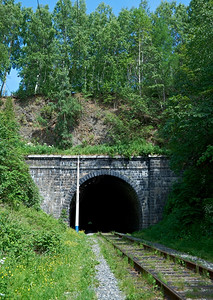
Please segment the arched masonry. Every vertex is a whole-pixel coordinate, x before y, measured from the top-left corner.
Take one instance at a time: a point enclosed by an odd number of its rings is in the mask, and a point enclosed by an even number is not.
[[[129,205],[130,210],[133,205],[132,209],[135,213],[130,222],[136,222],[132,229],[138,229],[145,228],[156,223],[161,220],[164,206],[170,189],[173,183],[177,178],[173,172],[169,169],[169,161],[166,157],[160,156],[137,157],[130,159],[119,157],[112,158],[107,156],[80,156],[80,202],[83,198],[82,207],[90,208],[91,194],[99,190],[99,198],[103,205],[107,205],[108,200],[112,208],[108,208],[109,219],[115,203],[117,211],[122,210],[122,205]],[[70,208],[73,207],[75,200],[77,176],[77,156],[45,155],[29,155],[26,160],[29,166],[31,175],[38,187],[43,198],[42,209],[47,213],[59,218],[63,209],[70,218]],[[115,190],[119,203],[115,197],[111,203],[110,199],[114,192]],[[101,196],[101,191],[106,187],[106,191]],[[80,219],[81,217],[81,202],[80,204]],[[137,222],[132,220],[135,218],[139,219]],[[107,191],[108,196],[104,195]],[[84,211],[84,218],[86,214]]]
[[[90,210],[92,210],[98,215],[95,219],[99,219],[98,223],[103,223],[106,215],[105,224],[107,221],[109,226],[104,225],[97,227],[96,225],[96,230],[100,231],[107,230],[107,231],[111,230],[131,232],[143,227],[143,217],[145,214],[145,207],[141,209],[141,203],[143,203],[142,195],[137,185],[128,178],[116,171],[110,170],[100,170],[93,172],[80,179],[79,186],[80,184],[80,205],[82,208],[81,200],[89,201],[88,205],[92,207],[91,208],[87,206],[85,216],[84,210],[81,209],[81,218],[85,219],[82,224],[83,228],[87,227],[87,222],[91,221],[95,222],[93,215],[93,220],[91,220],[91,214]],[[104,212],[102,208],[104,208],[103,198],[106,198],[106,194],[107,190],[102,190],[100,196],[99,194],[97,202],[93,207],[88,192],[85,197],[85,186],[90,185],[95,185],[92,196],[94,202],[96,191],[101,184],[101,181],[106,184],[111,183],[107,188],[111,187],[110,193],[107,197],[106,202],[109,207],[108,212],[105,207]],[[74,185],[70,193],[63,206],[63,208],[67,211],[72,208],[73,219],[75,219],[75,198],[77,185]],[[129,203],[128,207],[126,207],[126,213],[120,214],[124,210],[124,206],[127,206],[124,195],[120,200],[121,193],[115,193],[115,186],[122,185],[126,195],[128,195]],[[113,216],[117,219],[117,227],[114,220],[112,220]],[[132,224],[124,225],[127,219]],[[71,226],[74,227],[74,223],[72,219]],[[135,211],[131,213],[131,207]],[[104,184],[102,184],[102,189],[104,188]],[[114,203],[111,203],[113,199]],[[114,228],[112,223],[112,222],[114,223]]]

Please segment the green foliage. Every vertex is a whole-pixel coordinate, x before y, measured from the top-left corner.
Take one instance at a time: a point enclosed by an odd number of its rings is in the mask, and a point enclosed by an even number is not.
[[[15,63],[20,51],[20,37],[19,35],[20,31],[20,27],[22,20],[22,15],[20,5],[20,3],[16,4],[15,5],[14,0],[1,0],[0,3],[0,84],[1,82],[0,89],[0,96],[4,95],[4,90],[6,82],[7,76],[10,72],[12,67],[14,67]]]
[[[177,67],[177,50],[180,42],[184,40],[183,30],[186,19],[186,8],[182,5],[176,6],[175,2],[169,3],[162,3],[153,15],[150,15],[146,4],[141,3],[139,8],[133,8],[129,10],[123,9],[117,18],[113,13],[111,7],[102,3],[90,15],[86,15],[86,4],[84,0],[73,3],[67,0],[57,2],[53,14],[49,13],[47,6],[38,8],[35,13],[30,9],[23,8],[22,17],[24,22],[20,25],[23,44],[17,61],[22,80],[20,85],[19,94],[23,96],[41,93],[47,96],[54,88],[54,80],[62,70],[66,70],[71,90],[97,96],[102,96],[113,104],[113,99],[109,99],[108,95],[119,95],[123,89],[128,87],[131,91],[142,96],[153,96],[158,98],[162,105],[172,89],[173,75]]]
[[[40,115],[37,117],[37,123],[38,121],[39,125],[46,127],[48,125],[48,121]]]
[[[195,165],[204,153],[208,153],[210,148],[208,148],[210,142],[209,137],[213,135],[212,125],[213,121],[212,117],[213,103],[210,96],[202,96],[194,97],[191,99],[180,95],[172,98],[169,101],[165,113],[165,118],[166,120],[163,133],[173,154],[174,165],[180,169],[186,166]]]
[[[159,120],[156,116],[156,113],[160,113],[160,107],[156,107],[153,103],[153,99],[146,97],[141,97],[132,93],[126,92],[122,100],[124,104],[119,106],[119,110],[117,114],[113,113],[108,113],[106,117],[106,122],[111,125],[111,128],[109,134],[113,142],[117,143],[119,141],[120,143],[129,144],[139,139],[144,140],[148,140],[151,136],[153,139],[153,144],[157,144],[157,135],[154,139],[153,133],[159,122]]]
[[[176,4],[173,0],[171,3],[164,1],[157,8],[155,12],[152,16],[153,22],[153,42],[157,50],[160,57],[159,62],[157,66],[158,72],[155,76],[156,86],[158,93],[160,92],[164,100],[161,104],[165,105],[165,101],[174,91],[175,79],[174,75],[180,67],[179,61],[180,61],[179,51],[180,45],[184,45],[186,32],[184,30],[186,26],[187,14],[185,5],[180,5],[176,6]]]
[[[18,134],[18,129],[13,110],[12,100],[9,97],[6,101],[4,110],[0,114],[0,201],[3,202],[8,203],[17,207],[21,202],[28,206],[34,206],[38,208],[40,203],[40,197],[37,189],[29,173],[28,167],[27,167],[21,154],[20,153],[19,148],[21,145],[20,138]]]
[[[41,117],[47,120],[50,120],[52,118],[53,114],[53,105],[48,104],[48,105],[43,106],[40,111]]]
[[[187,32],[189,37],[187,45],[188,55],[188,62],[189,68],[194,74],[193,82],[190,82],[193,88],[198,92],[203,91],[212,91],[213,63],[213,56],[212,52],[213,42],[213,29],[211,25],[213,21],[213,6],[212,0],[206,0],[208,1],[200,0],[191,0],[189,7],[189,27]]]
[[[37,211],[31,208],[27,208],[21,205],[16,210],[12,210],[11,207],[1,205],[0,216],[0,280],[1,294],[4,294],[6,298],[37,299],[64,299],[68,296],[72,298],[83,299],[94,299],[94,292],[92,288],[95,273],[94,268],[95,262],[91,250],[88,246],[87,237],[81,232],[77,234],[74,230],[68,228],[52,217],[47,215],[41,211]]]
[[[58,231],[48,229],[48,225],[46,225],[45,231],[38,228],[31,229],[28,223],[36,222],[30,218],[35,217],[37,212],[38,222],[42,222],[42,218],[48,223],[48,217],[45,218],[44,213],[35,211],[30,213],[32,214],[28,216],[26,214],[24,217],[24,221],[18,220],[19,215],[26,211],[22,205],[16,212],[8,209],[4,209],[0,216],[0,226],[1,230],[0,237],[1,235],[0,250],[3,255],[10,255],[16,257],[16,258],[21,257],[26,258],[30,256],[34,256],[35,252],[40,254],[45,253],[60,252],[61,246],[62,236],[58,227]],[[49,227],[51,224],[50,219],[49,221]]]
[[[67,211],[66,209],[62,209],[60,216],[59,221],[63,223],[61,224],[65,224],[65,221],[66,223],[68,218]]]
[[[175,222],[177,229],[177,234],[187,233],[190,227],[195,224],[199,224],[202,219],[202,234],[210,237],[213,233],[213,228],[211,220],[211,203],[212,199],[207,197],[212,194],[212,189],[211,184],[213,177],[209,174],[210,169],[206,170],[205,176],[202,169],[198,169],[195,167],[193,168],[187,169],[183,175],[183,177],[180,182],[175,185],[173,191],[170,196],[169,200],[166,207],[165,214],[166,216],[175,215],[173,216],[176,220]]]
[[[213,135],[213,117],[212,119],[213,103],[209,94],[201,95],[190,98],[181,96],[173,97],[169,102],[165,111],[166,117],[166,122],[164,128],[164,134],[171,152],[171,162],[176,171],[181,172],[182,180],[175,186],[174,190],[169,199],[166,212],[167,218],[175,218],[176,230],[180,233],[184,230],[188,230],[194,223],[194,227],[201,222],[203,225],[201,229],[203,235],[208,236],[212,235],[213,231],[213,225],[210,216],[205,215],[206,199],[212,199],[213,191],[212,183],[213,177],[212,166],[213,168],[211,138]]]
[[[33,248],[35,252],[40,254],[50,252],[59,252],[59,251],[61,247],[61,237],[58,233],[53,230],[52,230],[48,232],[44,231],[41,231],[34,236],[33,241]]]
[[[21,151],[23,155],[38,154],[61,154],[62,152],[62,150],[60,150],[57,148],[53,146],[49,146],[45,144],[44,145],[36,144],[35,145],[31,144],[25,144],[23,145],[22,146]]]
[[[167,204],[165,212],[164,221],[155,228],[163,234],[166,230],[168,237],[192,241],[198,241],[202,235],[208,241],[201,246],[208,249],[213,231],[212,214],[213,196],[213,155],[212,148],[213,126],[213,104],[211,92],[212,84],[209,77],[212,73],[211,66],[212,66],[211,45],[210,37],[212,36],[212,30],[207,30],[207,24],[211,23],[212,17],[212,8],[211,1],[200,1],[191,1],[189,8],[189,26],[186,31],[189,35],[186,47],[181,48],[182,54],[183,64],[180,70],[187,80],[179,77],[179,89],[183,94],[173,96],[167,103],[164,113],[164,120],[163,135],[171,154],[171,162],[174,169],[181,175],[181,179],[174,187]]]
[[[57,73],[54,79],[54,87],[50,94],[54,102],[54,106],[53,104],[54,109],[57,114],[57,122],[55,128],[56,141],[58,148],[65,149],[72,146],[72,135],[69,133],[76,123],[80,115],[81,111],[81,105],[77,98],[73,97],[71,94],[71,87],[68,76],[68,72],[64,69],[63,71]]]
[[[58,155],[56,154],[63,155],[108,155],[113,157],[117,155],[128,157],[128,158],[143,155],[141,156],[154,155],[162,155],[167,153],[166,150],[147,142],[142,139],[140,140],[135,140],[128,143],[118,143],[113,145],[103,144],[94,146],[86,145],[82,145],[73,147],[65,150],[59,149],[45,145],[26,145],[21,149],[25,155],[34,154],[53,154]]]
[[[55,32],[52,23],[52,17],[47,6],[37,8],[35,14],[31,8],[24,8],[22,12],[23,14],[23,22],[21,25],[21,31],[20,35],[22,39],[23,44],[20,50],[20,54],[16,62],[21,80],[20,86],[17,95],[22,98],[36,94],[48,95],[48,93],[51,88],[51,76],[54,67],[53,65],[56,57],[55,48]]]
[[[88,17],[86,14],[86,4],[84,0],[76,1],[73,3],[69,0],[64,1],[57,1],[53,14],[54,26],[55,27],[57,40],[56,45],[56,60],[55,62],[58,70],[67,70],[69,74],[69,82],[72,88],[71,90],[80,91],[83,89],[86,91],[87,81],[87,70],[89,66],[89,59],[90,59],[88,51],[89,51],[88,47],[89,39],[88,33],[89,29],[88,22]]]

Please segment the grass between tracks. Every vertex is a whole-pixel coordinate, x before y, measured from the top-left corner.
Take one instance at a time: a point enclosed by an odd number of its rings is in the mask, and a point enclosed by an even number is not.
[[[155,281],[151,276],[145,275],[141,275],[135,276],[131,275],[131,271],[133,270],[129,264],[127,258],[123,258],[121,252],[117,250],[111,245],[103,239],[99,239],[99,243],[101,248],[101,252],[109,265],[117,280],[118,280],[119,288],[123,291],[126,296],[125,300],[139,300],[143,299],[146,300],[163,299],[161,292],[157,288]]]
[[[96,262],[92,252],[88,246],[87,238],[83,232],[78,234],[73,230],[68,228],[62,222],[58,221],[42,212],[23,207],[15,210],[7,206],[0,205],[0,298],[5,299],[73,299],[96,299],[92,287],[94,282],[95,266]]]

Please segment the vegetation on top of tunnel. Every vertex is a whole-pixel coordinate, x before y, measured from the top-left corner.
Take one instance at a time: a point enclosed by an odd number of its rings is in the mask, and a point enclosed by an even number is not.
[[[128,158],[139,156],[158,155],[168,155],[169,152],[165,149],[163,149],[158,146],[151,144],[153,143],[148,143],[144,140],[135,140],[135,141],[124,143],[118,143],[111,145],[107,144],[95,145],[94,146],[90,145],[85,146],[83,145],[76,146],[65,150],[59,149],[53,146],[43,145],[28,145],[24,144],[21,150],[24,155],[35,154],[50,154],[73,155],[107,155],[113,157],[117,155],[122,156]]]

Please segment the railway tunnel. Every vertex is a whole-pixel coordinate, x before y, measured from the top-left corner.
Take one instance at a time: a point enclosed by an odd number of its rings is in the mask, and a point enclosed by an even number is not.
[[[80,186],[79,203],[80,207],[79,220],[79,228],[87,233],[88,232],[95,232],[99,231],[103,232],[116,231],[126,233],[130,233],[140,229],[141,214],[141,210],[137,194],[132,186],[124,180],[115,176],[107,175],[99,175],[101,176],[96,176],[87,180],[82,184]],[[75,224],[76,195],[74,195],[70,205],[70,226],[74,228]]]

